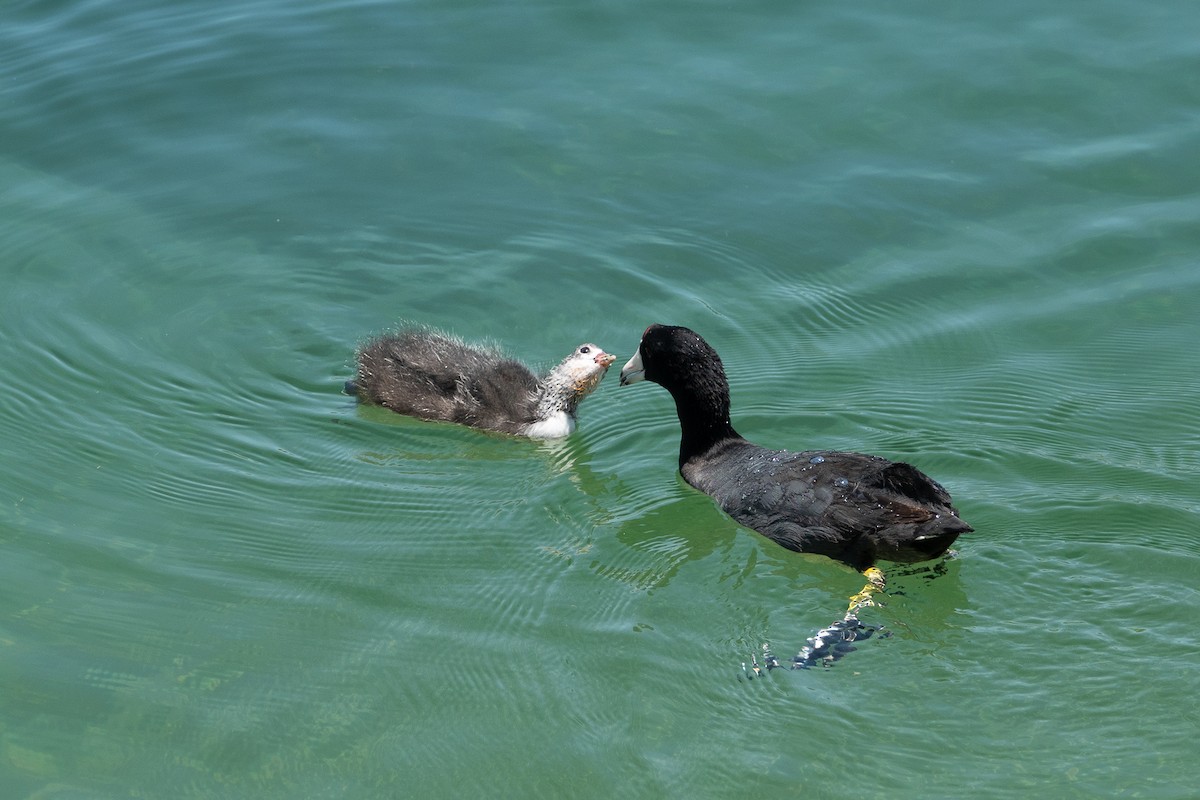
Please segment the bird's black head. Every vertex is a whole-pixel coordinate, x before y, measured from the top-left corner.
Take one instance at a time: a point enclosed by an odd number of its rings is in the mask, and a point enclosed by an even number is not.
[[[720,357],[702,337],[686,327],[655,324],[646,328],[637,352],[621,370],[621,384],[625,385],[644,380],[656,383],[667,389],[674,398],[682,430],[680,464],[694,455],[705,451],[719,441],[737,435],[731,426],[729,388]]]
[[[644,332],[637,352],[621,370],[621,384],[626,385],[643,380],[654,382],[670,390],[685,385],[716,380],[722,384],[726,383],[721,359],[714,349],[698,334],[687,327],[652,324]]]

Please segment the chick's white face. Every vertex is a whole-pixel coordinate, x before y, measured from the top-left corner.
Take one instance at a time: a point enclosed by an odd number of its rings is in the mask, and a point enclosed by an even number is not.
[[[601,381],[610,365],[615,362],[616,356],[607,353],[594,344],[586,343],[576,348],[572,355],[565,362],[576,396],[581,398],[592,392]]]

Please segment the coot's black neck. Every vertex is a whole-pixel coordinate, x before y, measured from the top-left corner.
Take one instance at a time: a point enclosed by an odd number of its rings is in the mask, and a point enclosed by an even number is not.
[[[703,454],[719,442],[732,438],[741,438],[731,425],[729,387],[722,371],[718,365],[714,370],[690,375],[686,382],[666,387],[674,398],[681,427],[681,438],[679,462],[680,468],[692,458]]]

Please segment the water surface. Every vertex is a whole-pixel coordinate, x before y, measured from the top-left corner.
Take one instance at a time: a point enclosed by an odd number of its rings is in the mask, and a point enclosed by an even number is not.
[[[834,797],[1193,797],[1197,781],[1200,458],[1198,365],[1200,45],[1186,24],[1191,5],[1103,2],[1081,10],[1020,3],[990,8],[723,4],[151,3],[16,3],[0,32],[0,349],[7,376],[0,389],[0,787],[5,797],[754,797],[801,793]],[[719,349],[731,378],[736,428],[771,447],[857,449],[913,462],[946,485],[975,529],[945,562],[891,569],[888,593],[863,619],[889,630],[832,667],[742,680],[740,665],[768,644],[782,658],[842,614],[861,577],[831,561],[789,553],[733,523],[675,474],[678,429],[669,395],[651,384],[619,389],[614,375],[582,406],[579,431],[564,442],[534,443],[360,408],[339,392],[359,341],[407,319],[493,342],[542,369],[586,339],[627,358],[651,321],[690,325]]]

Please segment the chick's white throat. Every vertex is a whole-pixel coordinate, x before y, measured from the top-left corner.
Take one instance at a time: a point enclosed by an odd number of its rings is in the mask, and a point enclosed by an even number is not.
[[[548,417],[531,424],[525,430],[525,435],[534,438],[559,438],[567,436],[574,431],[576,424],[575,418],[570,414],[564,411],[559,411]]]

